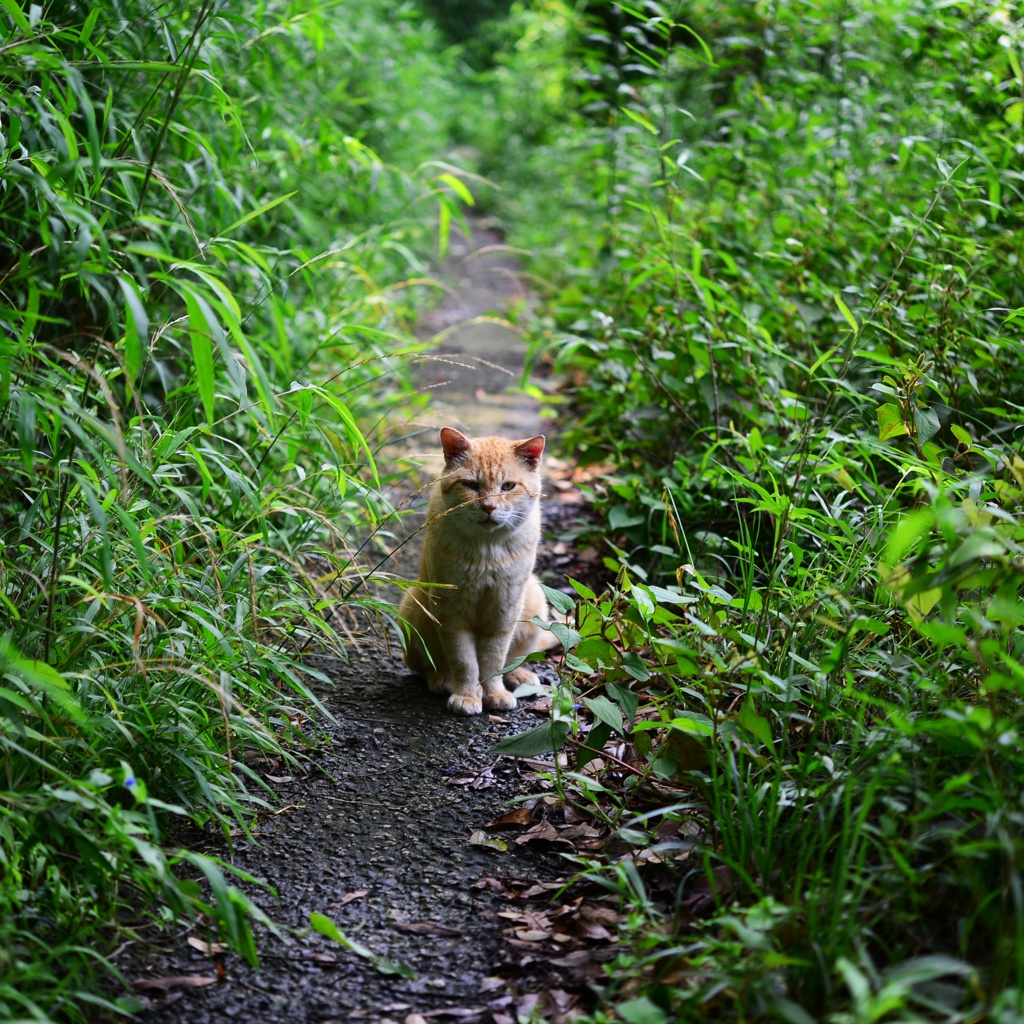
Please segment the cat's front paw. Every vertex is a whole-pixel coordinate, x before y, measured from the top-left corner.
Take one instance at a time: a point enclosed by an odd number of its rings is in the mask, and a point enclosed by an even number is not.
[[[495,711],[502,710],[510,710],[516,707],[517,702],[514,696],[502,687],[502,689],[485,694],[483,701],[483,705],[489,710]]]
[[[520,667],[506,674],[504,677],[506,685],[511,685],[513,688],[525,684],[538,685],[540,681],[538,676],[533,671]]]
[[[450,711],[456,714],[468,716],[480,714],[483,709],[482,701],[479,695],[465,695],[453,694],[449,697],[447,706]]]

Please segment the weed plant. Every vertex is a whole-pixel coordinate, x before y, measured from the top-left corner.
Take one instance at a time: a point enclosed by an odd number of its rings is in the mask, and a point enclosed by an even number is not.
[[[488,170],[507,186],[506,217],[551,288],[535,352],[571,382],[550,400],[562,444],[577,461],[607,467],[592,488],[617,584],[602,596],[580,585],[559,601],[568,656],[553,726],[522,748],[567,742],[577,753],[559,779],[564,797],[614,824],[629,853],[581,862],[580,873],[619,894],[633,921],[633,949],[612,965],[598,1018],[650,1024],[679,1020],[1016,1021],[1024,1014],[1024,689],[1021,578],[1023,539],[1021,181],[1024,25],[1014,4],[823,1],[810,4],[519,4],[488,82],[503,137],[487,136]]]
[[[338,646],[331,613],[344,599],[383,614],[365,594],[357,546],[393,514],[374,462],[373,421],[404,392],[405,325],[422,283],[439,207],[445,224],[466,187],[442,163],[447,85],[434,70],[434,40],[404,6],[356,1],[340,7],[289,3],[151,5],[133,0],[42,5],[0,4],[0,773],[0,1019],[86,1019],[130,1004],[102,995],[115,928],[200,916],[237,951],[255,960],[250,921],[264,918],[221,862],[177,848],[174,822],[244,831],[274,797],[260,775],[266,756],[298,757],[315,706],[299,656],[310,644]]]

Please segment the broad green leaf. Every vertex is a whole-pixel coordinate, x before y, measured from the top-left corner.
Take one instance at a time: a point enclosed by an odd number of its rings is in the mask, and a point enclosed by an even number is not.
[[[590,762],[601,755],[602,748],[612,734],[612,728],[607,723],[602,721],[595,725],[587,735],[584,741],[585,746],[578,748],[575,766],[577,773]]]
[[[927,506],[913,511],[903,517],[890,532],[886,545],[885,556],[888,565],[895,568],[917,544],[921,537],[930,530],[935,521],[934,511]]]
[[[556,621],[550,624],[550,630],[562,645],[565,651],[570,651],[574,648],[581,642],[582,638],[581,634],[575,630],[568,627],[564,624]]]
[[[595,668],[572,653],[566,653],[564,656],[566,666],[570,671],[586,675],[592,675],[596,671]]]
[[[647,720],[637,723],[634,727],[635,731],[645,731],[662,728],[677,729],[688,734],[700,736],[714,736],[714,724],[710,719],[703,715],[694,712],[680,711],[671,721],[653,720]]]
[[[495,745],[493,753],[523,758],[554,754],[563,746],[571,725],[566,721],[556,721],[538,726],[525,732],[504,738]]]
[[[879,441],[883,442],[908,433],[908,430],[899,406],[894,404],[885,404],[877,408],[876,412],[879,424]]]
[[[627,673],[639,682],[646,682],[652,677],[646,665],[637,653],[633,651],[626,651],[622,657],[622,666]]]
[[[593,713],[596,718],[605,723],[620,734],[624,733],[622,714],[618,706],[606,697],[600,695],[593,698],[582,698],[582,703]]]
[[[774,756],[774,744],[772,732],[769,722],[758,714],[749,698],[741,708],[738,717],[740,725],[749,733],[768,748]]]
[[[940,425],[937,413],[933,410],[926,408],[915,408],[913,414],[918,444],[923,445],[938,433]]]
[[[642,524],[646,521],[647,517],[645,515],[636,513],[631,511],[628,506],[619,504],[612,507],[608,513],[608,521],[613,530],[620,530]]]
[[[570,614],[576,605],[572,598],[562,592],[541,584],[543,590],[550,604],[557,613],[564,616]]]
[[[605,688],[607,693],[620,707],[628,720],[632,723],[639,705],[639,697],[624,683],[608,683]]]
[[[956,440],[970,449],[973,445],[973,441],[970,434],[960,426],[956,424],[950,424],[949,428]]]
[[[619,1004],[614,1010],[627,1024],[668,1024],[668,1017],[664,1010],[645,996],[642,996]]]
[[[569,577],[568,582],[578,594],[586,600],[596,600],[597,596],[594,591],[585,585]]]

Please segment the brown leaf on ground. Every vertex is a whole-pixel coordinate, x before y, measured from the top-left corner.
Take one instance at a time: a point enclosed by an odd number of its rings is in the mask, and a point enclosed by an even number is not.
[[[488,888],[507,893],[506,885],[499,880],[491,876],[485,876],[470,884],[470,888],[477,889],[483,889]]]
[[[575,923],[577,932],[580,937],[593,941],[614,941],[614,937],[605,926],[597,922],[589,921],[581,917]]]
[[[566,840],[581,838],[595,838],[601,835],[600,831],[591,825],[582,823],[557,829],[559,838]]]
[[[607,906],[590,903],[584,903],[580,908],[580,915],[587,920],[607,924],[617,924],[623,921],[624,917],[611,907]]]
[[[493,774],[493,770],[489,767],[476,774],[448,777],[443,780],[447,785],[456,786],[468,786],[474,789],[481,789],[493,787],[497,781]]]
[[[485,1012],[485,1007],[448,1007],[423,1012],[422,1017],[429,1018],[449,1017],[457,1019],[473,1018],[478,1017]]]
[[[412,922],[394,922],[393,927],[398,930],[403,932],[422,935],[429,935],[447,937],[458,937],[464,933],[458,930],[431,920]]]
[[[593,963],[601,963],[613,958],[616,954],[615,947],[607,947],[587,948],[574,950],[561,957],[550,960],[549,962],[558,966],[577,968]]]
[[[492,821],[484,825],[485,828],[501,829],[513,827],[524,827],[530,825],[534,817],[535,807],[519,806],[499,816]]]
[[[165,991],[176,988],[199,988],[218,983],[218,975],[179,975],[153,979],[137,979],[130,982],[131,986],[137,989],[147,990],[151,989]]]
[[[328,905],[328,909],[336,909],[344,906],[354,901],[363,897],[368,894],[369,890],[363,889],[347,893],[339,900]]]
[[[514,898],[523,899],[528,899],[545,894],[551,891],[561,888],[566,884],[564,878],[563,880],[545,881],[540,881],[533,884],[516,894]]]
[[[188,945],[197,950],[205,955],[210,956],[222,955],[228,951],[228,947],[223,944],[214,942],[210,943],[196,937],[191,936],[186,939]]]
[[[517,845],[523,845],[530,842],[541,840],[554,842],[558,840],[558,832],[550,822],[545,820],[538,823],[516,838],[515,841]]]
[[[500,852],[504,852],[508,849],[507,844],[502,840],[495,838],[489,837],[481,830],[477,830],[471,834],[468,840],[470,844],[490,848]]]
[[[523,709],[530,713],[545,717],[548,717],[551,711],[552,703],[550,697],[544,697],[533,704]],[[553,766],[548,764],[546,769],[550,770]]]

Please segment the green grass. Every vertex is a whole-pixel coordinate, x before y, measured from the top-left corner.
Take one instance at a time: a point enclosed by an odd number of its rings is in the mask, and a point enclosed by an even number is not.
[[[309,740],[301,726],[318,706],[299,658],[310,645],[342,648],[329,620],[343,593],[375,617],[389,614],[362,590],[364,541],[393,515],[372,456],[380,438],[372,425],[407,392],[405,364],[417,347],[406,331],[413,310],[431,291],[425,264],[464,187],[445,157],[448,84],[439,73],[436,39],[402,5],[180,4],[156,8],[128,0],[108,5],[4,6],[0,15],[0,566],[0,1019],[89,1019],[109,1003],[105,954],[118,943],[113,921],[204,917],[231,947],[254,961],[251,920],[263,918],[232,883],[230,866],[177,847],[176,821],[223,831],[242,827],[275,802],[259,771],[267,756],[300,757]]]

